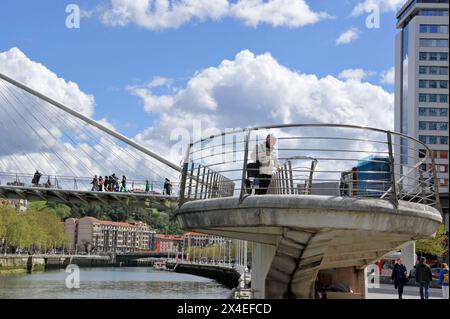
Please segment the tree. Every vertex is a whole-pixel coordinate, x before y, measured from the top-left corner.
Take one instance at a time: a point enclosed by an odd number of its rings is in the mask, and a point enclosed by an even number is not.
[[[434,239],[420,240],[416,241],[416,251],[423,254],[428,254],[440,257],[443,257],[446,252],[446,240],[448,240],[447,236],[445,233],[445,226],[441,225],[438,230]]]

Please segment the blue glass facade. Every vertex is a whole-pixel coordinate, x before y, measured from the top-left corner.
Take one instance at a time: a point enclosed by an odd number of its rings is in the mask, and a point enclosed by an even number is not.
[[[390,171],[389,158],[383,157],[378,157],[374,156],[359,162],[356,168],[357,180],[356,184],[358,195],[371,196],[381,196],[384,192],[388,190],[391,185],[391,176]]]

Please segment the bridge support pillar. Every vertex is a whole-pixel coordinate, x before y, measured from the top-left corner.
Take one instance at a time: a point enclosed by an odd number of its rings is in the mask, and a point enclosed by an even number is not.
[[[416,263],[415,244],[414,240],[401,249],[401,254],[403,263],[408,271],[408,272],[412,269],[413,269]]]
[[[253,242],[252,263],[252,274],[251,287],[254,292],[254,298],[261,299],[266,298],[266,278],[272,263],[276,250],[275,246],[259,243]]]

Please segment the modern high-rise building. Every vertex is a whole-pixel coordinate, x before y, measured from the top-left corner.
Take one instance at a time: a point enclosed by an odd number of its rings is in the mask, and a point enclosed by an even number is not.
[[[435,160],[442,208],[448,229],[449,157],[449,19],[449,0],[408,0],[397,13],[397,28],[401,31],[396,35],[395,56],[395,131],[414,137],[427,145],[433,152]],[[401,141],[402,155],[400,161],[403,165],[407,161],[412,161],[416,163],[421,159],[420,151],[413,151],[406,145],[402,145],[407,141]],[[427,169],[428,163],[423,165],[423,171]]]

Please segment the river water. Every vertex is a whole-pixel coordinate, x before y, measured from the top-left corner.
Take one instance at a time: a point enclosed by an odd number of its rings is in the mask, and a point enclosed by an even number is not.
[[[14,298],[39,299],[157,299],[218,299],[229,298],[231,290],[213,280],[197,276],[166,271],[160,271],[147,267],[126,267],[120,268],[112,267],[110,268],[80,268],[80,289],[70,289],[66,287],[66,278],[71,275],[63,270],[59,271],[51,271],[26,275],[0,276],[0,299]]]

